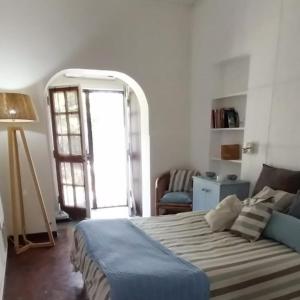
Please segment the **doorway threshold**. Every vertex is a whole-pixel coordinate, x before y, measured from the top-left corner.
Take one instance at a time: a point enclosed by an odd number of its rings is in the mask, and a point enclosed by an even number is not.
[[[91,219],[106,219],[125,218],[129,218],[128,209],[128,207],[127,206],[123,206],[121,207],[113,207],[107,208],[91,209]]]

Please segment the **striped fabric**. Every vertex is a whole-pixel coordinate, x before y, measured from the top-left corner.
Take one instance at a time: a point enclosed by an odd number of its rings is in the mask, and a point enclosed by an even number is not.
[[[176,215],[133,219],[132,222],[142,229],[148,234],[159,241],[179,256],[187,260],[206,272],[210,280],[210,295],[212,300],[269,300],[300,299],[300,254],[275,241],[261,239],[254,243],[250,243],[243,238],[235,236],[229,232],[218,232],[212,233],[204,217],[205,213],[199,212],[189,212]],[[107,280],[100,267],[92,262],[85,250],[83,238],[79,232],[75,232],[75,241],[71,256],[75,269],[82,271],[88,295],[90,300],[110,300],[110,288]]]
[[[170,175],[169,192],[190,192],[192,189],[192,176],[196,176],[201,174],[196,170],[179,170],[173,169],[175,170],[171,170]]]
[[[248,198],[242,201],[242,205],[245,206],[250,206],[260,203],[264,203],[266,205],[273,206],[273,197],[267,198],[268,199],[262,198],[256,198],[252,197],[254,198]]]
[[[272,208],[268,206],[263,203],[257,203],[259,204],[248,206],[244,206],[241,212],[235,221],[230,229],[232,233],[240,235],[250,241],[254,241],[258,240],[267,224],[272,215]]]
[[[285,213],[287,213],[290,206],[294,200],[296,196],[295,194],[289,193],[285,191],[279,190],[274,190],[271,188],[267,186],[265,186],[262,191],[261,191],[252,198],[261,199],[267,199],[272,198],[272,202],[274,203],[274,210]]]

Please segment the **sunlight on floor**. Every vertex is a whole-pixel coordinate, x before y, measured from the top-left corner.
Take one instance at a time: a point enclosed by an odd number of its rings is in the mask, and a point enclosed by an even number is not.
[[[94,209],[91,210],[91,219],[105,219],[124,218],[128,218],[128,207],[116,207],[112,208]]]

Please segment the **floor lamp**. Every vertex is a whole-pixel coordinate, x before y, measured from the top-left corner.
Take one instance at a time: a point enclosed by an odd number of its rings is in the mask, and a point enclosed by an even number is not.
[[[13,234],[14,246],[16,253],[19,254],[31,248],[44,247],[50,247],[55,245],[54,240],[44,202],[39,184],[33,162],[29,150],[25,135],[24,130],[21,126],[16,126],[17,123],[32,122],[36,121],[37,117],[31,100],[28,95],[17,93],[0,93],[0,122],[10,123],[11,126],[7,128],[8,132],[9,161],[12,211]],[[30,171],[41,210],[43,219],[48,233],[49,242],[33,242],[27,239],[26,234],[26,224],[24,206],[21,175],[20,164],[20,159],[18,141],[18,136],[19,135],[23,146],[26,158],[28,162]],[[20,244],[20,234],[21,234],[23,240]]]

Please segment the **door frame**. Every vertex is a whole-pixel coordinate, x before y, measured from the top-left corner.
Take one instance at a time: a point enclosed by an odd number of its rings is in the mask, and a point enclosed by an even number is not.
[[[100,79],[113,77],[122,81],[127,84],[136,95],[138,99],[141,112],[141,143],[142,155],[141,159],[142,163],[142,190],[143,216],[147,217],[154,213],[154,201],[151,206],[151,199],[154,198],[154,188],[150,189],[151,184],[150,153],[149,115],[149,105],[145,93],[142,88],[136,80],[126,74],[125,73],[111,70],[103,70],[70,68],[68,69],[64,69],[54,74],[48,81],[45,87],[44,94],[45,104],[48,97],[48,91],[49,87],[53,86],[53,82],[59,78],[85,78]],[[51,149],[53,146],[53,140],[49,110],[48,108],[47,116],[48,136],[48,142],[51,147],[49,147],[49,157],[52,157]],[[56,176],[54,161],[52,158],[52,174]],[[54,180],[53,182],[55,190],[57,191],[57,186]],[[154,179],[155,174],[153,176]]]

